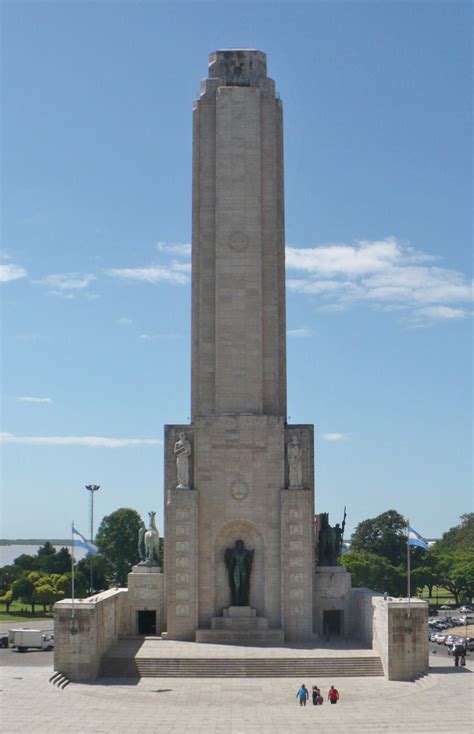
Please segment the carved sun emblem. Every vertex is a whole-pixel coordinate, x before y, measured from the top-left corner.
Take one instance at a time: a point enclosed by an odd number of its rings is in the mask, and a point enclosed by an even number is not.
[[[229,244],[230,248],[237,252],[242,252],[246,250],[249,244],[249,240],[247,235],[242,232],[236,231],[231,234],[229,240]]]
[[[247,495],[249,490],[245,480],[242,475],[238,475],[232,484],[231,489],[231,493],[234,498],[239,501],[244,499]]]

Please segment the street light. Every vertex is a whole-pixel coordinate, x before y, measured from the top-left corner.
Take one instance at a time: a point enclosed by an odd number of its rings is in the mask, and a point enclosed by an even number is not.
[[[90,484],[92,485],[85,485],[86,490],[88,490],[90,494],[90,540],[92,544],[94,540],[93,527],[93,519],[94,497],[94,493],[100,489],[100,485]],[[90,562],[90,592],[92,595],[93,589],[93,575],[92,556]]]

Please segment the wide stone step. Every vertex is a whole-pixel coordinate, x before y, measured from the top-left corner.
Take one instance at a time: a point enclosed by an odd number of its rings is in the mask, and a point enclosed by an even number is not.
[[[268,618],[262,617],[234,618],[222,616],[223,617],[216,617],[211,619],[211,630],[229,630],[238,631],[245,630],[252,631],[269,629],[269,623]]]
[[[304,676],[337,677],[384,676],[380,657],[296,658],[139,658],[122,658],[105,656],[101,662],[100,677],[245,677],[299,677]]]
[[[223,644],[244,644],[249,646],[265,644],[268,645],[277,645],[283,643],[284,639],[284,634],[282,629],[264,629],[197,629],[195,632],[195,642],[200,643]],[[255,619],[251,621],[255,624]],[[245,622],[248,620],[241,620]]]

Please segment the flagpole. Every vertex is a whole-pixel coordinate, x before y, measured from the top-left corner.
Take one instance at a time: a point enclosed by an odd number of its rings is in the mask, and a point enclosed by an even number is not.
[[[71,545],[72,551],[71,556],[72,576],[71,574],[72,598],[72,606],[71,617],[72,623],[74,623],[75,609],[74,611],[75,589],[75,567],[74,544],[74,536],[73,532],[74,528],[74,521],[72,521],[71,532],[71,539],[72,543]],[[71,625],[74,626],[74,624]]]
[[[408,607],[408,619],[409,627],[411,627],[411,558],[410,553],[409,532],[409,528],[410,524],[408,519],[407,521],[407,585]]]

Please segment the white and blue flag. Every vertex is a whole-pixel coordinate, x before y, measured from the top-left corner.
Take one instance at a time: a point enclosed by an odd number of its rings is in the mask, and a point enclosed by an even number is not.
[[[80,533],[72,525],[72,535],[73,549],[78,548],[85,549],[89,554],[95,555],[98,553],[98,549],[96,545],[86,540],[82,534]]]
[[[411,527],[408,525],[408,544],[414,546],[419,547],[425,550],[429,550],[429,547],[425,539]]]

